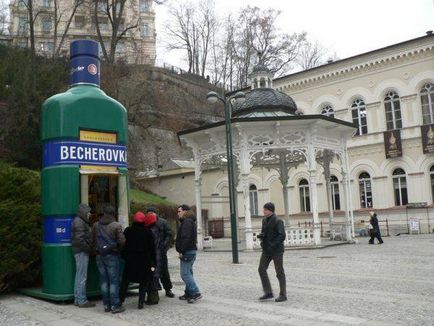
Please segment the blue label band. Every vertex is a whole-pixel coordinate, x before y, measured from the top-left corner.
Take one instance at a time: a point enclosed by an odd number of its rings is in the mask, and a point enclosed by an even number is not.
[[[84,165],[92,165],[118,167],[127,168],[127,147],[124,145],[120,145],[97,143],[78,141],[50,141],[43,144],[43,167],[47,167],[55,165],[71,164]]]
[[[70,60],[70,85],[85,83],[92,84],[99,86],[100,84],[100,63],[98,59],[94,57],[86,56],[77,56]]]
[[[67,217],[44,217],[44,243],[51,243],[55,244],[62,243],[71,243],[71,228],[72,222],[74,218],[72,215]]]

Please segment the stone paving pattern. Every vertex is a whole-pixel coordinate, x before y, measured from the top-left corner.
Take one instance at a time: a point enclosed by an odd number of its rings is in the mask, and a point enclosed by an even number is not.
[[[0,297],[0,325],[59,325],[63,326],[86,325],[122,326],[141,325],[300,325],[434,325],[434,235],[417,235],[385,238],[385,245],[367,245],[367,238],[359,238],[360,244],[338,246],[312,250],[292,250],[285,253],[284,263],[287,277],[288,301],[283,303],[260,302],[256,299],[262,294],[257,270],[260,252],[240,252],[241,265],[232,265],[230,252],[203,252],[199,254],[195,267],[195,274],[204,299],[194,304],[162,296],[158,306],[147,306],[142,310],[137,310],[137,296],[129,296],[126,302],[126,312],[118,315],[103,312],[101,302],[97,300],[97,307],[89,309],[80,309],[70,304],[56,304],[15,294]],[[174,292],[178,295],[182,294],[183,288],[179,275],[179,262],[171,249],[169,261],[172,278],[174,282]],[[278,289],[273,265],[268,271],[274,289]]]

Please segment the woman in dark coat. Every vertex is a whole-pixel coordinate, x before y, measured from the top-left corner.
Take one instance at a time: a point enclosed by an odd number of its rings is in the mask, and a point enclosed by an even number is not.
[[[371,235],[371,237],[369,241],[369,244],[374,244],[375,239],[376,237],[379,242],[379,244],[382,244],[383,242],[381,235],[378,218],[377,219],[377,215],[375,212],[371,211],[370,214],[370,223],[372,226],[370,237]]]
[[[145,214],[139,211],[134,216],[134,221],[132,226],[126,228],[124,232],[126,240],[125,246],[123,252],[123,257],[125,261],[125,266],[123,276],[121,293],[123,302],[130,282],[139,283],[139,296],[138,309],[142,309],[145,299],[146,291],[153,278],[153,270],[155,270],[156,263],[154,239],[152,233],[145,225]]]
[[[152,280],[149,284],[147,288],[147,297],[146,304],[151,305],[158,304],[159,300],[159,296],[158,291],[162,289],[159,280],[159,273],[161,269],[161,250],[158,249],[159,243],[159,235],[158,226],[156,225],[157,219],[157,215],[153,212],[146,213],[144,223],[147,230],[153,234],[154,243],[155,267],[152,274]]]

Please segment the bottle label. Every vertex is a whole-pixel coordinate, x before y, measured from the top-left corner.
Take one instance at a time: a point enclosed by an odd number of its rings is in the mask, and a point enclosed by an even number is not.
[[[92,84],[99,86],[100,84],[100,64],[98,59],[93,57],[87,56],[78,56],[70,60],[70,85],[85,83]]]

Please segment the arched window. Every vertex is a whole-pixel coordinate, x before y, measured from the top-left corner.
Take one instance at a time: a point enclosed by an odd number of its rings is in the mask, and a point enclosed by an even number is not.
[[[369,208],[373,207],[372,194],[371,179],[370,175],[366,172],[362,172],[359,176],[359,186],[360,200],[360,204],[361,208]]]
[[[402,206],[407,204],[408,202],[407,189],[406,179],[406,175],[404,170],[400,168],[398,168],[393,171],[392,180],[393,178],[393,186],[395,198],[395,205],[398,206]]]
[[[431,166],[430,170],[430,174],[431,188],[432,196],[433,204],[434,202],[434,164],[433,166]]]
[[[265,88],[266,87],[266,83],[265,78],[261,78],[260,81],[260,88]]]
[[[258,212],[258,194],[257,187],[253,184],[251,184],[249,188],[250,207],[250,211],[251,215],[255,216],[259,215]]]
[[[388,92],[384,100],[386,117],[386,122],[387,130],[402,129],[402,121],[400,105],[400,100],[399,96],[396,92],[392,91]]]
[[[363,135],[368,133],[367,122],[367,113],[365,104],[363,100],[361,99],[358,99],[354,100],[351,107],[352,109],[352,115],[353,123],[355,123],[358,127],[356,135]]]
[[[423,86],[423,87],[420,93],[423,118],[423,124],[430,124],[434,123],[434,84],[432,83],[428,83]]]
[[[337,177],[332,175],[330,178],[331,186],[332,206],[333,210],[340,210],[340,203],[339,186],[339,182],[337,178]]]
[[[334,116],[334,110],[331,105],[328,105],[324,106],[321,110],[321,114],[326,116],[331,117],[333,118]]]
[[[309,185],[307,180],[306,179],[302,179],[299,183],[300,201],[300,206],[301,212],[310,212],[310,204],[309,189]]]

